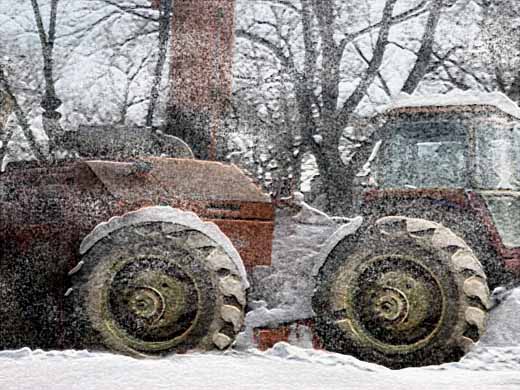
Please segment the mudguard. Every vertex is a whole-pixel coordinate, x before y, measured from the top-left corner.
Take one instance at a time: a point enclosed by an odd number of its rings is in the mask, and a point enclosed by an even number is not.
[[[98,225],[84,238],[80,246],[80,254],[83,255],[89,251],[97,242],[108,236],[113,232],[128,226],[153,222],[162,223],[173,223],[182,225],[201,232],[216,242],[219,243],[232,260],[240,275],[242,285],[246,290],[249,286],[246,270],[239,254],[229,239],[214,223],[202,221],[195,213],[180,210],[167,206],[155,206],[153,207],[147,207],[119,216],[113,217],[109,220]],[[78,270],[76,265],[72,271]]]

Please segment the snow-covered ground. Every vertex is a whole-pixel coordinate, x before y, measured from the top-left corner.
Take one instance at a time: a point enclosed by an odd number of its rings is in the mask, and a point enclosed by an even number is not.
[[[407,389],[468,389],[477,390],[508,389],[515,390],[520,389],[520,348],[500,348],[482,351],[465,359],[461,363],[449,364],[438,367],[415,368],[393,371],[380,366],[359,361],[352,357],[320,351],[303,349],[279,342],[273,349],[263,353],[258,351],[179,355],[159,360],[140,360],[104,353],[91,353],[84,351],[44,352],[25,349],[0,353],[0,386],[2,390],[43,389],[61,390],[144,389],[213,389],[230,390],[263,389],[267,390],[346,389]]]

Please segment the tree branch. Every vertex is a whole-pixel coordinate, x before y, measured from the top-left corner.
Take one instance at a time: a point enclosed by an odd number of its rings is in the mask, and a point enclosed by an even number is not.
[[[152,6],[137,6],[139,5],[128,6],[119,4],[115,1],[109,0],[101,0],[105,3],[112,6],[117,8],[122,11],[135,16],[151,21],[153,21],[157,22],[159,20],[151,16],[145,15],[141,13],[137,12],[137,10],[141,9],[148,10],[152,10]]]
[[[43,23],[42,17],[40,11],[38,0],[31,0],[31,2],[37,26],[37,29],[39,36],[42,48],[46,46],[47,44],[47,37]]]
[[[384,79],[380,71],[377,71],[377,76],[381,83],[383,89],[385,93],[388,97],[392,97],[392,94],[390,88],[389,88],[387,83]],[[369,66],[370,62],[368,59],[364,54],[357,43],[354,43],[354,47],[359,56],[364,60],[367,65]]]
[[[421,15],[427,12],[427,8],[426,10],[425,7],[429,0],[423,0],[420,4],[398,15],[394,16],[390,19],[390,24],[395,25],[411,19]],[[382,20],[377,23],[371,25],[353,33],[346,34],[344,38],[340,42],[339,46],[340,56],[343,53],[347,45],[354,40],[359,37],[373,30],[382,26],[383,22]]]
[[[285,54],[282,48],[267,39],[245,30],[241,29],[236,29],[236,37],[246,39],[254,43],[264,47],[271,51],[276,57],[284,66],[288,66],[290,61],[288,57]]]
[[[19,124],[25,137],[29,143],[29,145],[36,157],[40,161],[45,159],[43,151],[39,147],[30,128],[30,126],[25,114],[17,101],[16,97],[12,91],[8,81],[3,67],[0,63],[0,85],[11,100],[13,105],[18,124]],[[5,147],[7,147],[8,139],[5,142]],[[0,165],[3,160],[3,156],[1,161],[0,159]]]
[[[433,0],[430,5],[430,13],[425,26],[425,30],[421,42],[421,46],[417,54],[417,59],[402,89],[403,92],[410,94],[414,91],[427,72],[428,67],[432,56],[435,34],[442,10],[443,4],[443,0]]]
[[[301,11],[290,1],[292,0],[259,0],[260,2],[272,4],[274,6],[282,6],[286,8],[291,10],[296,13],[298,13]]]
[[[383,11],[382,22],[375,48],[367,70],[354,91],[351,95],[344,103],[337,117],[338,121],[338,126],[341,128],[345,127],[348,122],[350,116],[357,107],[365,95],[369,87],[377,75],[377,73],[382,62],[388,41],[389,32],[391,27],[390,21],[392,17],[393,10],[397,0],[387,0]]]

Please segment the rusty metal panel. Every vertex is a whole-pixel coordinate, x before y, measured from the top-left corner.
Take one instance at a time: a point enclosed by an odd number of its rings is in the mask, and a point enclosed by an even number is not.
[[[270,203],[270,199],[257,184],[235,165],[211,161],[206,161],[187,159],[155,158],[146,159],[154,165],[150,173],[160,182],[163,187],[167,188],[173,197],[198,200],[217,200],[253,202],[261,202]]]
[[[131,202],[140,199],[153,199],[157,200],[161,197],[173,199],[187,199],[201,201],[237,201],[270,203],[270,198],[262,192],[260,188],[236,166],[217,162],[182,159],[160,158],[148,158],[144,160],[151,164],[151,171],[141,174],[134,163],[99,161],[88,161],[87,164],[110,192],[117,198]]]
[[[271,265],[272,243],[274,228],[274,222],[257,221],[235,220],[216,219],[211,221],[218,225],[224,234],[230,239],[242,258],[246,269],[250,270],[252,267],[260,265]]]

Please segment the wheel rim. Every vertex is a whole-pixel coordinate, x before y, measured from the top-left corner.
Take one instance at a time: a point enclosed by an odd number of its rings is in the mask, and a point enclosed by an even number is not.
[[[137,258],[119,261],[115,263],[111,270],[108,283],[104,284],[102,292],[102,320],[111,334],[121,340],[129,347],[142,352],[156,352],[170,349],[183,341],[197,324],[200,316],[200,293],[193,277],[176,261],[157,258]],[[187,254],[177,253],[177,256],[187,257]]]
[[[364,262],[353,270],[347,269],[340,273],[335,283],[333,295],[333,304],[337,323],[343,331],[357,336],[365,344],[384,352],[393,352],[406,353],[421,349],[438,333],[444,320],[446,308],[446,300],[441,285],[434,272],[423,258],[391,255],[393,256],[378,256]]]

